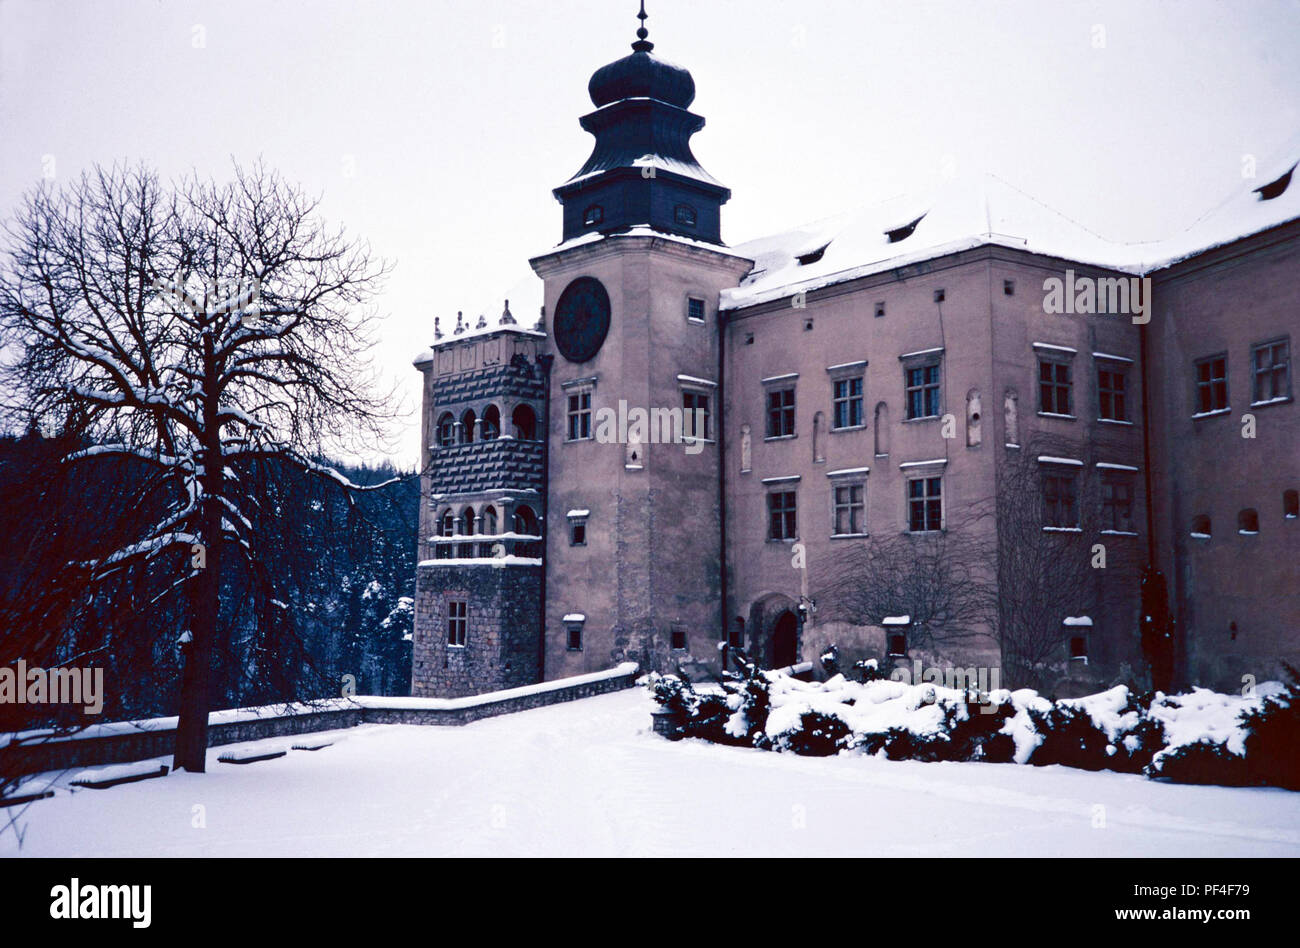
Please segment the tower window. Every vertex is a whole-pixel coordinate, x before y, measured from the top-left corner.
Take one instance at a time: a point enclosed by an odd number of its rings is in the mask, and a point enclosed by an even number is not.
[[[585,389],[569,393],[567,399],[567,440],[573,441],[590,439],[592,435],[591,426],[591,389]]]
[[[570,541],[570,546],[585,546],[587,542],[586,535],[586,529],[589,510],[570,510],[567,516],[569,525]]]
[[[753,345],[754,341],[754,335],[751,331],[751,333],[746,333],[745,340],[745,345]]]
[[[933,294],[933,299],[935,303],[940,303],[944,302],[946,297],[945,290],[941,288],[942,289],[936,289]]]
[[[603,208],[599,205],[592,205],[585,210],[583,220],[584,226],[594,226],[603,222]]]
[[[711,435],[710,396],[702,392],[687,390],[683,392],[683,421],[682,430],[683,438],[687,440],[701,439],[708,441]]]
[[[687,303],[687,318],[693,321],[700,322],[705,321],[705,299],[694,297],[689,297]]]
[[[583,628],[586,618],[584,614],[574,613],[563,616],[563,622],[566,630],[567,648],[571,650],[581,650]]]
[[[677,625],[673,625],[670,630],[671,642],[671,648],[675,650],[684,650],[688,648],[687,635],[685,629]]]
[[[677,224],[689,227],[695,227],[697,223],[697,213],[694,207],[684,204],[680,204],[675,207],[674,214],[674,219]]]
[[[1239,534],[1244,535],[1256,535],[1259,531],[1259,520],[1257,511],[1252,508],[1247,508],[1240,511],[1238,516]]]
[[[1075,635],[1070,637],[1069,642],[1069,656],[1071,660],[1082,660],[1086,665],[1088,657],[1087,640],[1086,636],[1080,635]]]
[[[1015,292],[1015,281],[1011,279],[1003,279],[1003,291],[1005,296],[1013,296]]]
[[[1295,519],[1300,518],[1300,493],[1292,489],[1283,492],[1283,499],[1284,517],[1287,519]]]
[[[437,444],[441,447],[451,446],[455,441],[455,423],[453,415],[449,412],[446,412],[438,418],[436,433]]]
[[[1192,519],[1191,537],[1198,539],[1210,539],[1212,534],[1211,520],[1208,515],[1198,515]]]
[[[467,638],[468,604],[466,600],[448,600],[448,647],[465,647]]]
[[[877,318],[881,318],[885,316],[886,310],[885,302],[881,301],[875,304],[874,316]]]
[[[942,477],[927,477],[908,480],[909,531],[914,533],[938,531],[942,529]]]

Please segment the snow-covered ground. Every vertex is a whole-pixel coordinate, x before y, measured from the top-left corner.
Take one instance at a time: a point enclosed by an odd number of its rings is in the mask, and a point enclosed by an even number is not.
[[[59,790],[55,797],[26,807],[21,850],[11,830],[0,836],[0,855],[64,856],[755,855],[959,856],[1300,856],[1300,792],[1167,785],[1136,776],[1006,764],[896,762],[865,757],[809,758],[689,741],[671,743],[649,732],[651,700],[637,689],[473,723],[465,727],[369,726],[342,732],[334,746],[240,766],[216,761],[233,747],[211,750],[208,775],[177,774],[103,790]],[[302,738],[259,743],[289,746]]]

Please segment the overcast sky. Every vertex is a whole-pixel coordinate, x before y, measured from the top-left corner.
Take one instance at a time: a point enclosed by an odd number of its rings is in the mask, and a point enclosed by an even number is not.
[[[20,194],[48,171],[65,180],[95,162],[142,159],[170,178],[190,171],[225,176],[232,161],[265,160],[324,198],[323,211],[397,265],[382,299],[381,369],[404,386],[409,412],[392,439],[393,460],[411,466],[418,448],[418,378],[410,359],[431,340],[435,314],[450,328],[457,312],[499,314],[501,299],[536,300],[527,260],[560,240],[561,211],[550,192],[583,164],[592,141],[576,120],[592,108],[585,86],[594,69],[626,54],[637,24],[633,0],[417,0],[367,4],[348,0],[0,0],[0,216],[9,217]],[[702,166],[734,190],[723,216],[723,239],[735,243],[892,196],[955,166],[991,170],[1093,230],[1120,240],[1156,239],[1182,228],[1241,184],[1244,155],[1267,161],[1300,125],[1300,1],[1046,2],[855,0],[647,0],[655,54],[691,69],[698,88],[693,110],[709,120],[692,144]],[[537,311],[511,305],[521,322],[532,323]]]

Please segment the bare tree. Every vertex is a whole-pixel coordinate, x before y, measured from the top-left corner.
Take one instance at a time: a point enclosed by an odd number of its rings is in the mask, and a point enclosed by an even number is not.
[[[837,559],[818,595],[821,617],[879,626],[887,616],[909,615],[909,645],[932,651],[984,638],[992,642],[992,626],[996,616],[992,514],[989,504],[975,504],[961,512],[951,512],[943,530],[920,533],[896,532],[875,535],[846,549]]]
[[[1121,613],[1123,600],[1136,590],[1136,547],[1123,541],[1104,544],[1099,553],[1097,543],[1103,528],[1098,480],[1087,465],[1041,463],[1039,458],[1059,458],[1079,448],[1041,437],[1006,458],[999,476],[997,532],[998,548],[998,626],[1004,667],[1009,681],[1042,689],[1060,679],[1068,661],[1065,647],[1070,634],[1063,621],[1094,608]],[[1065,474],[1073,483],[1072,493],[1056,501],[1060,525],[1049,524],[1046,476]]]
[[[223,184],[190,178],[168,189],[147,168],[99,168],[64,188],[43,187],[27,194],[8,230],[9,246],[0,277],[0,315],[12,411],[48,429],[69,432],[92,443],[63,457],[67,464],[100,464],[125,457],[147,468],[130,509],[157,510],[156,517],[126,519],[110,550],[92,550],[74,566],[87,585],[103,584],[125,569],[167,578],[166,590],[189,610],[174,766],[203,771],[214,658],[229,653],[220,644],[221,571],[237,563],[259,576],[258,536],[251,522],[272,519],[255,490],[257,465],[275,460],[350,490],[360,489],[317,460],[338,435],[375,445],[392,410],[388,393],[377,393],[367,364],[373,315],[368,306],[387,270],[363,245],[320,223],[317,202],[260,165]]]

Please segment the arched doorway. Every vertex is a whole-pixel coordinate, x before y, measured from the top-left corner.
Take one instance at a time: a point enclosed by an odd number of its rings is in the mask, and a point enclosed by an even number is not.
[[[795,664],[797,659],[797,643],[798,621],[793,612],[786,610],[778,616],[773,627],[771,651],[771,668],[782,668]]]

